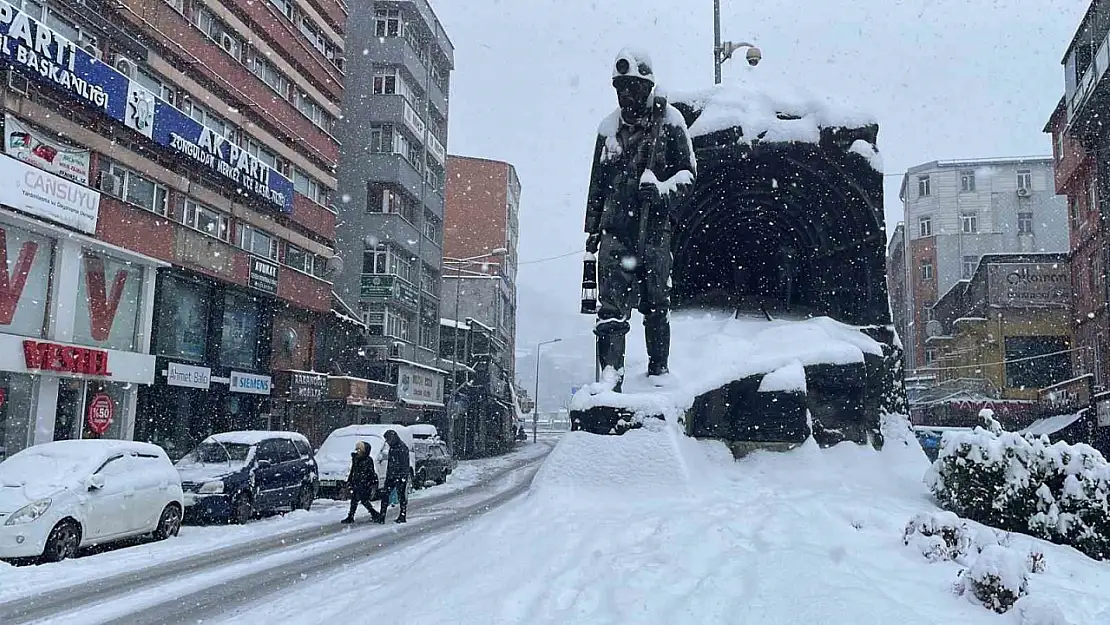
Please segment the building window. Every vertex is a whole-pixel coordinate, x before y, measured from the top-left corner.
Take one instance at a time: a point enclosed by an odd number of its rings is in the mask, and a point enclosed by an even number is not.
[[[184,99],[182,106],[182,110],[191,117],[204,126],[226,138],[234,138],[237,129],[234,125],[215,114],[210,110],[202,106],[197,104],[190,99]]]
[[[308,96],[298,91],[294,91],[294,104],[297,109],[315,125],[330,134],[333,130],[334,126],[334,118],[319,105]]]
[[[261,162],[276,170],[278,167],[278,158],[274,153],[264,147],[259,143],[252,139],[247,138],[245,142],[245,148],[248,153],[257,158]]]
[[[160,311],[157,317],[157,354],[173,358],[199,362],[205,359],[208,339],[209,292],[200,284],[171,277],[158,277],[159,285]]]
[[[439,275],[435,272],[425,268],[421,277],[421,287],[424,292],[438,298],[440,294],[441,279]]]
[[[372,249],[365,250],[363,254],[363,264],[362,273],[367,274],[389,274],[388,259],[388,248],[384,245],[379,245]]]
[[[218,19],[213,13],[203,6],[197,6],[194,21],[197,27],[216,43],[228,54],[238,61],[243,59],[243,42],[235,32]]]
[[[135,78],[138,83],[145,87],[157,96],[171,104],[176,103],[176,90],[172,84],[164,81],[154,73],[145,68],[140,68],[137,72]]]
[[[1023,212],[1018,214],[1018,234],[1033,234],[1033,213],[1029,212]]]
[[[377,95],[392,95],[397,93],[397,84],[399,80],[396,70],[378,70],[373,77],[373,93]]]
[[[100,190],[133,205],[163,216],[167,215],[167,205],[168,191],[166,187],[120,166],[106,158],[101,157],[100,162]]]
[[[417,204],[400,191],[384,185],[373,183],[368,183],[368,191],[367,212],[397,214],[413,225],[417,223]]]
[[[1070,197],[1069,200],[1069,209],[1070,217],[1073,222],[1077,222],[1079,217],[1079,203],[1077,197]]]
[[[258,51],[253,50],[247,56],[245,64],[248,70],[253,73],[284,99],[289,99],[291,83],[283,74]]]
[[[935,363],[936,359],[936,348],[925,348],[925,365],[931,365]]]
[[[286,245],[284,264],[297,270],[311,275],[315,275],[315,256],[311,253],[290,243]]]
[[[921,276],[921,281],[931,281],[933,278],[933,265],[931,261],[927,260],[923,260],[920,264]]]
[[[313,178],[299,168],[294,168],[293,175],[294,188],[296,192],[300,193],[319,204],[326,205],[328,200],[327,191],[323,184]]]
[[[927,237],[932,236],[931,216],[923,216],[919,218],[919,232],[921,237]]]
[[[220,355],[220,364],[230,367],[241,367],[250,370],[255,367],[258,345],[258,324],[259,312],[257,304],[253,298],[230,292],[225,294]]]
[[[137,347],[141,316],[144,266],[86,248],[81,251],[81,266],[77,292],[77,312],[71,341],[78,344],[125,351],[135,351]]]
[[[230,232],[229,217],[191,199],[186,199],[184,203],[184,210],[183,223],[199,231],[224,241],[229,241]]]
[[[979,258],[976,256],[964,256],[962,260],[962,277],[965,279],[970,279],[973,275],[977,267]]]
[[[929,197],[931,189],[930,186],[930,178],[928,175],[918,176],[918,185],[919,197]]]
[[[1062,160],[1064,157],[1064,132],[1062,131],[1056,134],[1054,138],[1055,155],[1057,160]]]
[[[975,175],[975,171],[962,171],[960,174],[960,189],[962,193],[975,192],[976,188]]]
[[[424,236],[431,241],[438,243],[440,234],[440,225],[433,216],[426,212],[425,214],[424,229]]]
[[[1017,170],[1017,189],[1032,191],[1032,179],[1031,170]]]
[[[396,37],[401,35],[401,22],[400,11],[395,9],[377,9],[375,15],[375,36],[380,38],[389,37]]]
[[[386,124],[376,124],[371,127],[370,151],[373,153],[393,153],[393,129],[392,125]]]
[[[978,222],[977,213],[969,212],[961,213],[961,232],[970,234],[978,232]]]
[[[291,20],[293,20],[294,14],[294,9],[292,0],[270,0],[271,3],[284,15]]]
[[[438,342],[438,325],[436,324],[422,323],[420,331],[420,346],[434,351]]]
[[[277,239],[271,235],[261,230],[251,226],[239,226],[240,238],[240,247],[255,255],[274,260],[278,259],[278,248]]]

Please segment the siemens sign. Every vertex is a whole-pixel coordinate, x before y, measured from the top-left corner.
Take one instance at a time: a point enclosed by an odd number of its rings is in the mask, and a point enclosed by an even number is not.
[[[232,371],[229,380],[229,391],[234,392],[265,395],[270,395],[271,389],[271,377],[266,375],[251,374]]]
[[[248,193],[280,211],[288,213],[293,209],[293,182],[222,136],[212,131],[128,77],[88,53],[75,44],[6,2],[0,1],[0,59],[42,83],[60,90],[88,106],[98,110],[167,148],[208,168],[233,183],[239,192]]]

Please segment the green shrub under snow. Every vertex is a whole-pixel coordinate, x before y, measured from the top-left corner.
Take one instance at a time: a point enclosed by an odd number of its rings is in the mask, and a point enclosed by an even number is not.
[[[1056,543],[1070,545],[1095,559],[1110,559],[1110,465],[1096,449],[1082,444],[1050,443],[1046,437],[1039,438],[991,429],[976,428],[970,433],[946,433],[938,458],[926,476],[926,482],[941,506],[958,515],[1002,530],[1030,534]]]

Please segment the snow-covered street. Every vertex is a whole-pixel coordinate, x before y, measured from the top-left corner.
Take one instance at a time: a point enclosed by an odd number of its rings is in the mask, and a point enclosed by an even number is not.
[[[460,462],[447,483],[412,494],[408,526],[374,526],[363,510],[354,526],[341,526],[338,522],[346,512],[347,502],[318,500],[311,511],[299,511],[238,526],[185,527],[176,539],[122,548],[54,564],[25,567],[0,564],[0,623],[36,622],[45,618],[80,614],[80,623],[106,622],[116,617],[133,623],[144,607],[238,580],[258,586],[264,572],[271,571],[261,588],[275,588],[275,573],[286,573],[296,565],[313,559],[318,568],[345,558],[363,557],[369,553],[460,522],[519,492],[535,471],[537,461],[551,450],[552,439],[541,439],[538,444],[526,444],[513,453],[490,459]]]
[[[696,442],[664,427],[607,438],[572,432],[563,438],[537,475],[527,495],[459,529],[386,554],[367,564],[306,578],[301,587],[240,610],[228,610],[220,622],[243,624],[336,622],[375,605],[374,622],[391,624],[692,623],[934,624],[1103,625],[1110,622],[1110,567],[1071,550],[1015,534],[1003,541],[1012,552],[1043,551],[1047,570],[1031,576],[1028,594],[1007,615],[996,614],[952,591],[962,566],[952,562],[929,562],[915,546],[902,543],[906,523],[918,513],[938,511],[921,480],[929,464],[914,441],[902,442],[888,431],[888,446],[881,452],[847,443],[824,451],[811,443],[785,454],[757,453],[737,463],[718,443]]]

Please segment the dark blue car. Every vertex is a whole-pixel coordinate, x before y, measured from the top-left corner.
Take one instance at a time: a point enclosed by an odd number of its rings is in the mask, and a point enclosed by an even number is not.
[[[181,477],[187,518],[206,521],[225,521],[245,523],[260,513],[310,508],[319,487],[317,464],[307,439],[296,432],[240,431],[223,433],[210,436],[176,464]]]

